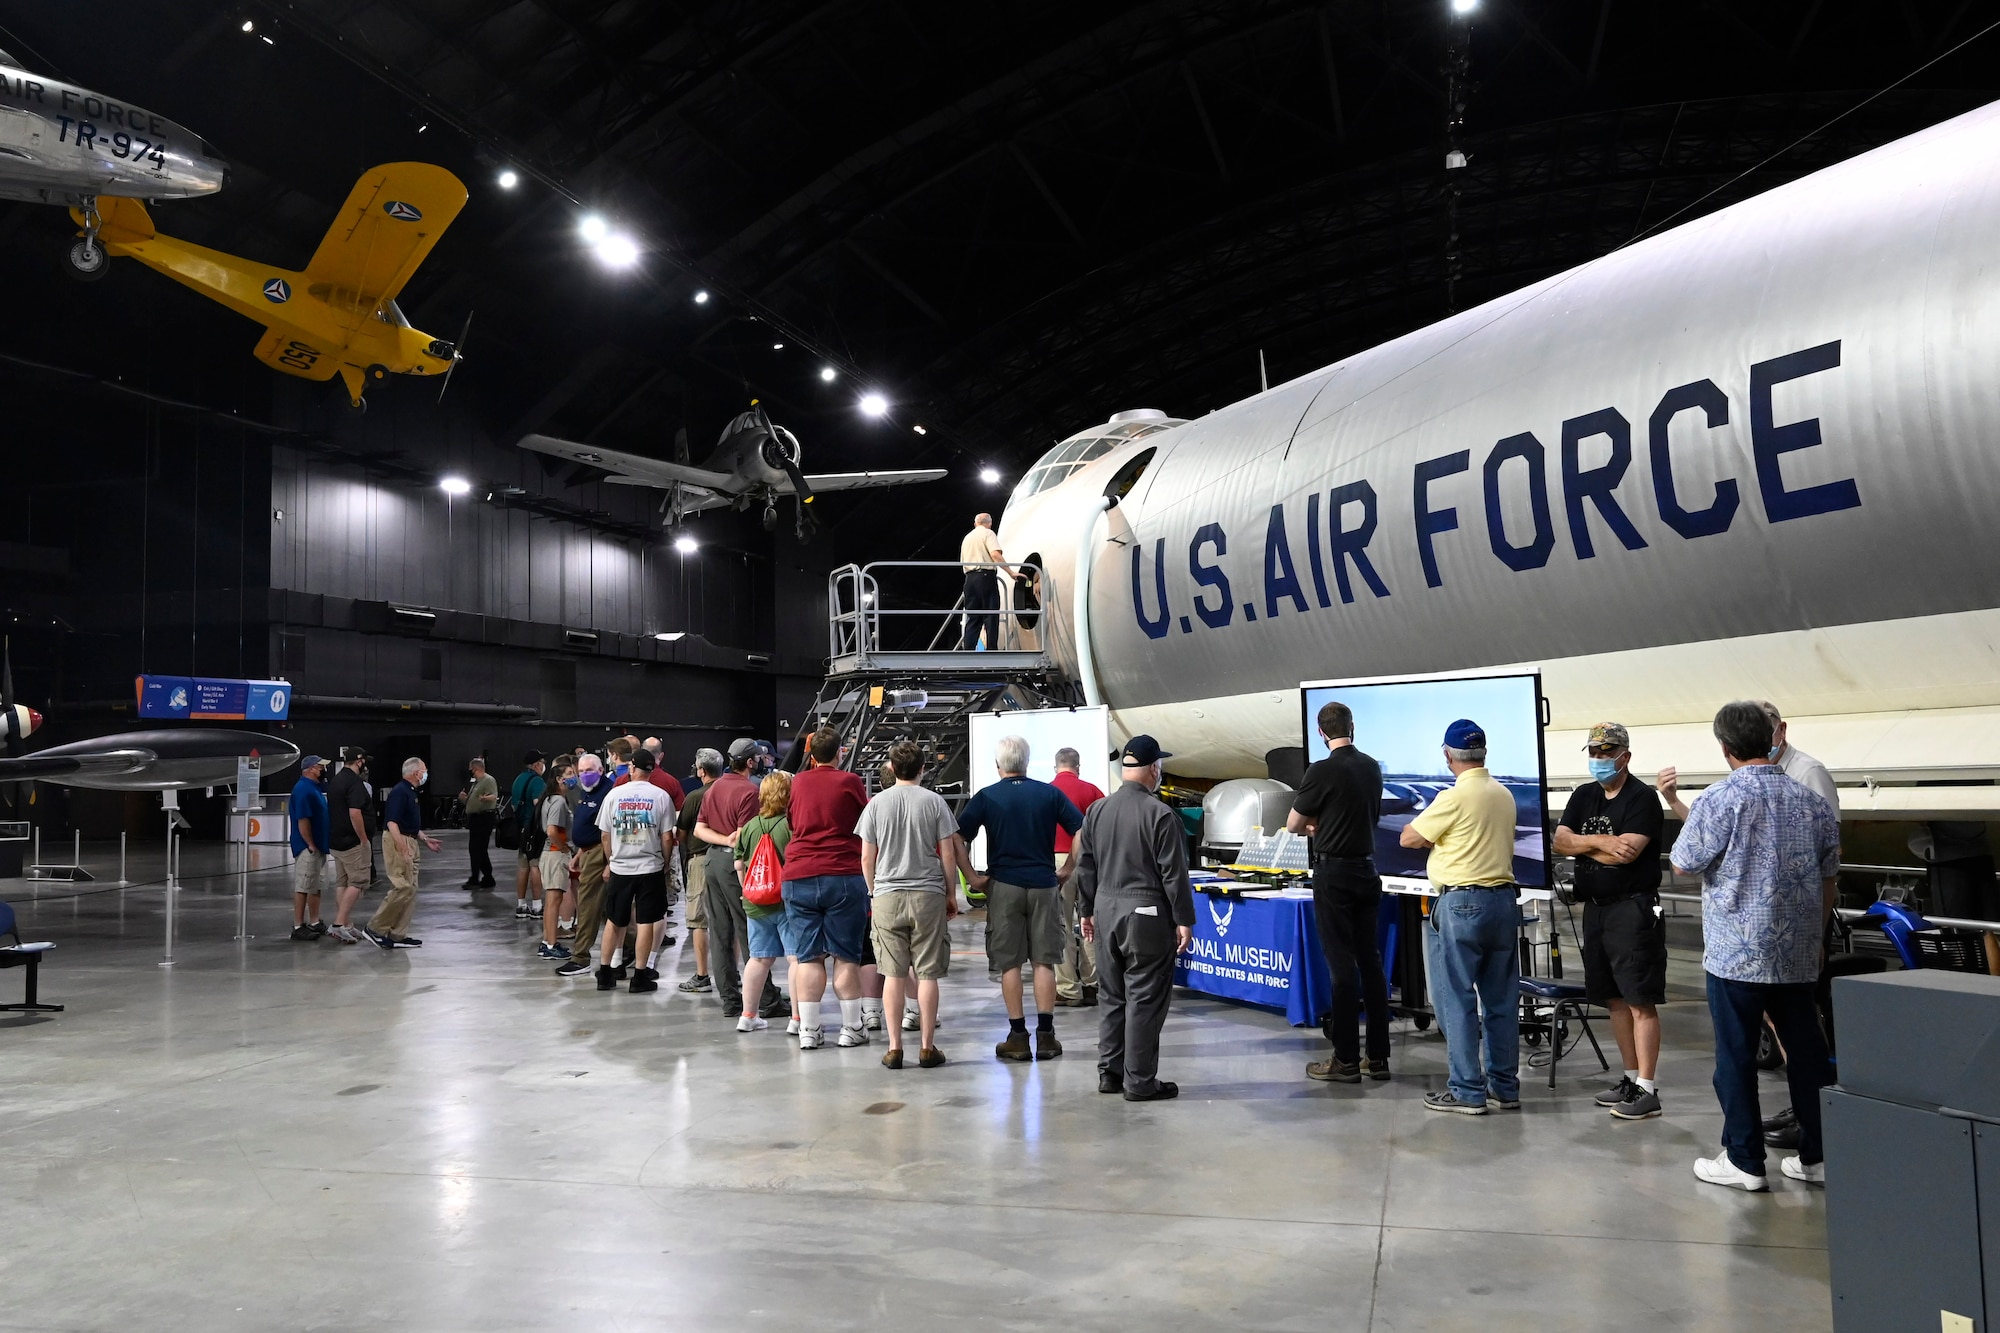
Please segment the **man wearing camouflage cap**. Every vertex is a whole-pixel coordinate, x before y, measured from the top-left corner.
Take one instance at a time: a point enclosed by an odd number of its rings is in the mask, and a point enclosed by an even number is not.
[[[1591,778],[1571,794],[1554,835],[1554,853],[1575,858],[1574,895],[1584,905],[1583,958],[1587,999],[1608,1008],[1623,1064],[1623,1078],[1594,1099],[1615,1118],[1638,1121],[1662,1114],[1656,1079],[1660,1032],[1657,1006],[1665,1000],[1666,942],[1658,895],[1662,880],[1661,847],[1665,821],[1658,793],[1630,772],[1629,733],[1622,724],[1601,722],[1591,729],[1586,748]]]

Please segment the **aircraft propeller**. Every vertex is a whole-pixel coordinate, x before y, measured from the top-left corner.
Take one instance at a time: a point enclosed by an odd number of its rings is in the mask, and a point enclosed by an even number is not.
[[[798,463],[782,445],[782,441],[761,403],[755,405],[760,424],[768,439],[780,446],[776,451],[778,465],[791,482],[797,507],[795,534],[802,544],[810,539],[817,525],[810,517],[806,507],[814,502],[814,495]]]
[[[449,367],[441,383],[438,402],[441,403],[455,370],[462,359],[466,339],[474,312],[469,309],[459,335],[453,345],[454,349],[452,363]]]

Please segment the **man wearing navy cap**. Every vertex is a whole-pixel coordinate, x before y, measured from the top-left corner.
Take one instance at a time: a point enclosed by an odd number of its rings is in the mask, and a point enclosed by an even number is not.
[[[1157,1079],[1160,1035],[1169,1009],[1174,955],[1192,945],[1195,915],[1187,868],[1185,835],[1178,815],[1155,796],[1163,777],[1163,759],[1170,757],[1150,735],[1133,736],[1123,751],[1119,790],[1092,805],[1075,840],[1075,872],[1084,940],[1096,943],[1101,1013],[1100,1028],[1099,1093],[1121,1093],[1128,1102],[1177,1098],[1178,1084]]]
[[[1425,932],[1426,966],[1440,1027],[1448,1041],[1449,1089],[1425,1096],[1426,1109],[1472,1115],[1519,1108],[1518,942],[1520,915],[1512,868],[1516,809],[1513,797],[1486,769],[1487,737],[1478,723],[1462,718],[1447,727],[1442,749],[1455,781],[1405,827],[1399,840],[1404,848],[1430,850],[1426,872],[1437,893]],[[1483,1028],[1486,1068],[1479,1058]]]

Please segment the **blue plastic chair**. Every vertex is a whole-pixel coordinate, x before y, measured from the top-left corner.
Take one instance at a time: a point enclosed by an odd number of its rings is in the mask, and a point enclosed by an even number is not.
[[[24,1003],[0,1004],[0,1011],[19,1012],[61,1012],[65,1006],[40,1003],[38,999],[39,966],[44,953],[56,946],[51,942],[24,943],[19,936],[16,915],[10,903],[0,902],[0,938],[12,938],[13,945],[0,945],[0,969],[26,966],[27,970]]]

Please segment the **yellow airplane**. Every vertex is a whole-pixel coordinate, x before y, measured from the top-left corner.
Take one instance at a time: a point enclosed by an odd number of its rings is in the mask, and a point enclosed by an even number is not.
[[[321,382],[340,375],[356,408],[364,408],[363,388],[392,374],[447,375],[459,358],[456,344],[413,329],[394,300],[467,200],[467,189],[451,172],[427,163],[393,163],[373,168],[360,178],[305,269],[291,272],[158,234],[144,206],[137,199],[99,197],[95,214],[71,210],[86,240],[98,241],[112,257],[130,257],[267,327],[253,354],[279,372]]]

